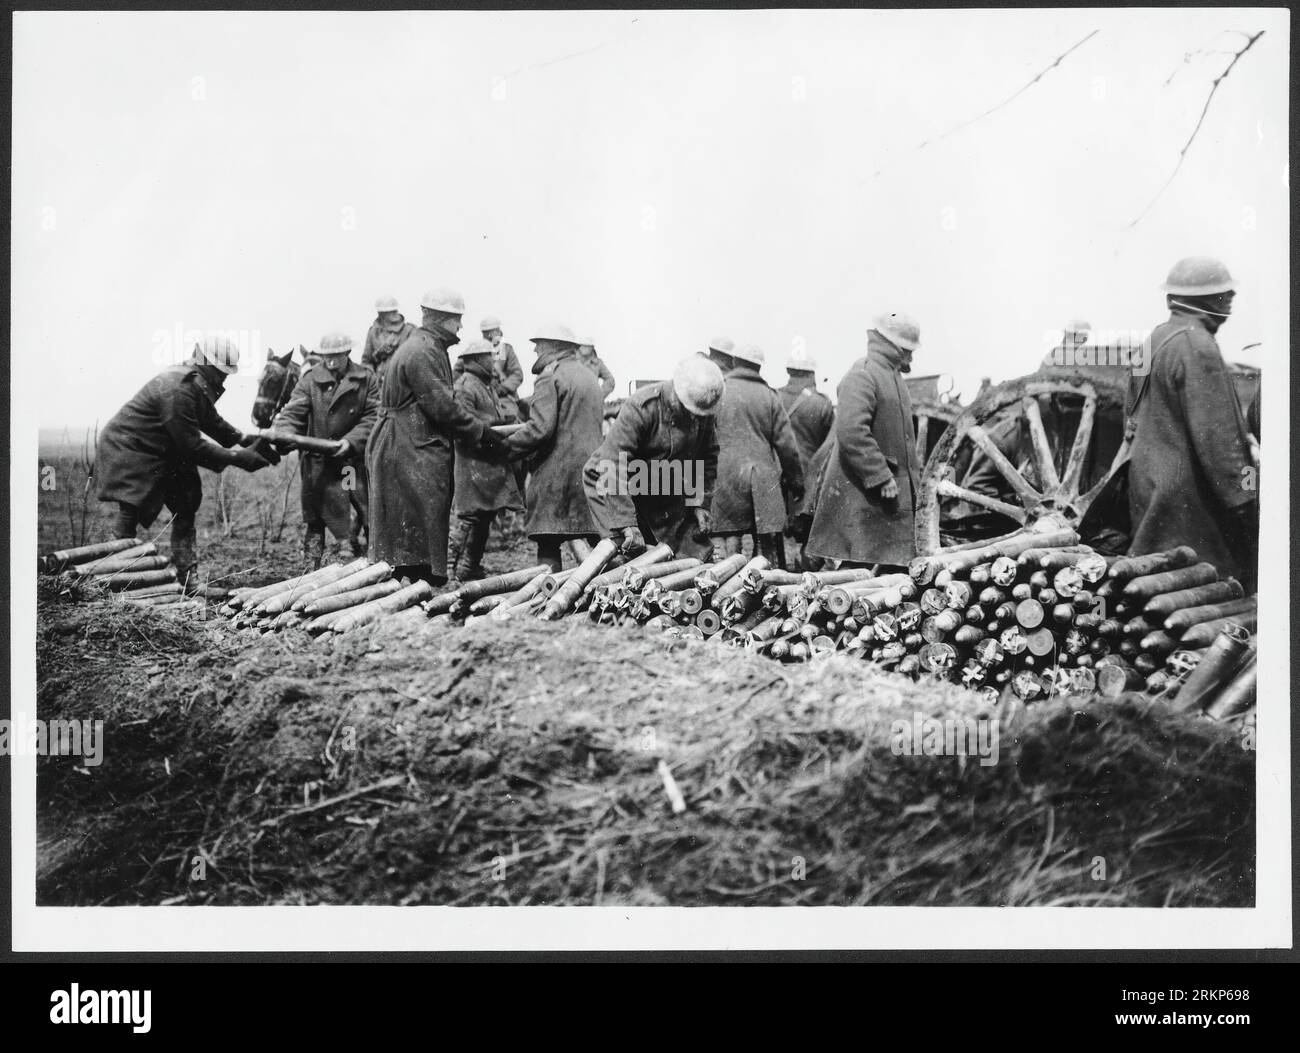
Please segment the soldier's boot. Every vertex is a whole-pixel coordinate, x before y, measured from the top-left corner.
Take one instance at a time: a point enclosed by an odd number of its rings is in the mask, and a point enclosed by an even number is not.
[[[450,522],[449,529],[447,559],[447,565],[453,577],[457,577],[457,571],[461,556],[470,527],[470,520],[459,517],[453,517]]]
[[[457,580],[463,582],[482,579],[485,575],[481,562],[490,534],[491,518],[478,518],[468,522],[463,546],[455,571]]]
[[[195,515],[191,514],[174,514],[171,523],[171,559],[176,571],[178,580],[185,591],[192,594],[203,586],[199,578],[196,545]]]
[[[539,563],[548,565],[552,573],[558,573],[562,566],[562,541],[558,539],[545,538],[537,541],[537,558]]]
[[[135,506],[124,502],[119,502],[114,525],[114,539],[134,539],[136,535],[139,516],[138,511]]]
[[[324,558],[325,540],[323,527],[306,527],[304,534],[302,550],[304,571],[318,570]]]
[[[786,569],[784,535],[780,533],[766,533],[757,535],[756,554],[767,559],[770,566],[780,569]]]

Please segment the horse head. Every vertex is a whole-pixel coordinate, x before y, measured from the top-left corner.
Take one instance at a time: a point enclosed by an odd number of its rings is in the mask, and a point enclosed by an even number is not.
[[[260,377],[252,414],[255,424],[260,427],[269,427],[275,416],[288,400],[301,374],[301,367],[292,361],[293,350],[277,358],[268,348],[266,364]]]

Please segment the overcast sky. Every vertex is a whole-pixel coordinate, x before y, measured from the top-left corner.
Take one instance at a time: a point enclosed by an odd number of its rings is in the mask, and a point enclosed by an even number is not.
[[[178,333],[207,327],[238,330],[278,352],[340,327],[362,342],[377,295],[393,293],[414,322],[424,289],[448,284],[465,294],[468,324],[495,313],[529,368],[531,328],[554,318],[592,335],[619,381],[667,375],[674,361],[721,333],[767,349],[766,378],[779,385],[790,349],[803,340],[831,389],[864,347],[873,314],[908,310],[923,328],[916,372],[952,372],[961,391],[1032,370],[1046,348],[1046,333],[1076,315],[1100,328],[1149,329],[1162,319],[1161,281],[1183,254],[1219,254],[1241,281],[1235,314],[1220,335],[1227,357],[1282,371],[1288,335],[1287,14],[1277,10],[1161,11],[760,12],[19,14],[14,18],[13,313],[14,400],[37,399],[42,428],[103,422],[152,374]],[[1134,229],[1126,230],[1170,175],[1213,81],[1246,38],[1223,30],[1268,31],[1223,83],[1176,180]],[[220,407],[234,423],[246,426],[259,362],[247,362]],[[959,126],[1000,103],[1094,29],[1099,31],[1020,96],[987,117]]]

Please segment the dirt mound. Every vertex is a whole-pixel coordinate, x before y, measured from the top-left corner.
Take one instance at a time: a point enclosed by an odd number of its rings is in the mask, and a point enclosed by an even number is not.
[[[894,721],[982,717],[971,694],[946,685],[917,685],[839,657],[788,668],[746,653],[576,622],[472,626],[440,633],[354,634],[322,644],[302,634],[234,635],[199,625],[164,666],[138,655],[119,662],[117,612],[84,635],[67,634],[68,611],[46,604],[41,618],[42,716],[95,716],[106,720],[105,762],[86,776],[66,758],[41,761],[39,903],[834,904],[993,904],[1246,905],[1253,902],[1254,757],[1223,727],[1178,716],[1139,698],[1106,705],[1057,702],[998,714],[999,760],[984,766],[976,756],[907,756],[896,753]],[[685,797],[685,812],[673,812],[663,766]]]

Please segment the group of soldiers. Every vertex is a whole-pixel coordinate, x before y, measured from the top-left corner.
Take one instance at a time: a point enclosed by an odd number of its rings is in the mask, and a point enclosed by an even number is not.
[[[884,313],[868,328],[866,354],[851,365],[838,387],[838,408],[816,389],[814,360],[799,352],[788,361],[789,384],[775,391],[762,379],[763,349],[721,337],[676,364],[671,379],[644,385],[624,400],[607,431],[603,424],[614,381],[590,342],[558,322],[534,330],[533,396],[518,400],[523,370],[496,317],[483,318],[478,337],[461,340],[464,298],[442,287],[422,297],[420,325],[406,322],[392,297],[381,298],[359,364],[346,334],[328,334],[275,421],[275,429],[333,441],[332,453],[302,456],[306,559],[319,565],[326,530],[343,539],[354,515],[365,518],[371,558],[393,564],[397,576],[438,584],[479,577],[492,525],[505,512],[520,511],[540,561],[559,569],[564,542],[613,537],[627,556],[664,541],[682,556],[739,553],[750,535],[754,553],[784,567],[787,534],[800,541],[802,565],[902,567],[915,553],[914,520],[921,468],[905,375],[921,342],[918,322],[902,313]],[[1230,313],[1235,284],[1221,262],[1198,256],[1176,264],[1165,286],[1170,319],[1153,332],[1149,372],[1134,379],[1127,412],[1132,439],[1129,496],[1135,554],[1187,543],[1227,573],[1245,573],[1258,527],[1254,490],[1241,486],[1244,470],[1259,458],[1213,334]],[[121,409],[101,434],[96,466],[100,498],[118,503],[117,536],[132,537],[166,506],[172,511],[172,555],[182,576],[197,583],[194,520],[202,494],[197,468],[260,470],[275,456],[263,439],[223,421],[214,406],[238,363],[238,347],[218,336],[196,346],[192,360],[156,376]]]

